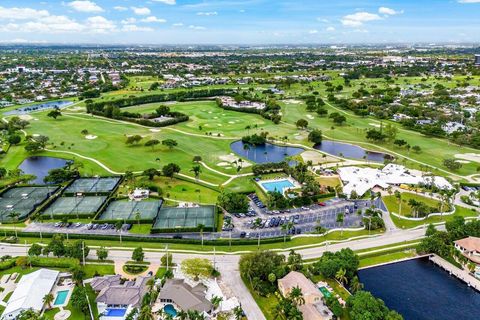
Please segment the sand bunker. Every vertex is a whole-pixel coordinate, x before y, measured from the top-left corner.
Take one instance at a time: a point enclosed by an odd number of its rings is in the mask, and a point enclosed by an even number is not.
[[[284,103],[291,104],[300,104],[303,102],[299,100],[290,99],[286,99],[288,100],[283,100]]]
[[[161,129],[149,129],[149,131],[154,132],[161,132]]]
[[[84,137],[88,140],[93,140],[97,138],[97,136],[93,135],[87,135]]]
[[[29,115],[21,115],[18,117],[22,120],[24,120],[29,121],[33,119],[33,117]]]
[[[308,114],[306,116],[308,119],[313,120],[314,118],[312,115]]]
[[[375,127],[379,128],[381,126],[379,124],[375,123],[369,123],[369,125]]]
[[[320,153],[315,151],[306,151],[301,154],[302,159],[306,162],[311,160],[314,165],[317,164],[331,162],[337,162],[339,161],[335,158],[329,156],[323,157],[323,154]]]
[[[480,163],[480,154],[476,153],[467,153],[463,154],[455,154],[455,158],[469,161],[478,162]]]
[[[231,124],[235,124],[235,122],[234,121],[230,121],[227,123]]]
[[[233,166],[232,165],[234,162],[239,160],[240,158],[233,153],[229,153],[231,154],[219,156],[219,159],[223,162],[221,162],[216,165],[226,168],[229,166]],[[252,165],[252,164],[244,160],[240,163],[237,164],[241,164],[242,167],[248,167]]]

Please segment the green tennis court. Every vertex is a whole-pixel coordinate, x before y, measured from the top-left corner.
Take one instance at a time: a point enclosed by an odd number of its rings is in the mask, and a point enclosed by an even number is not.
[[[17,220],[24,220],[31,213],[52,194],[56,192],[59,187],[24,187],[12,188],[3,193],[0,197],[0,222],[7,222],[15,220],[11,213],[18,214]]]
[[[65,193],[71,194],[72,193],[108,193],[112,191],[116,187],[120,180],[120,177],[104,177],[106,178],[100,177],[102,178],[81,178],[74,181],[71,185],[66,188]]]
[[[91,216],[98,212],[98,211],[107,198],[106,196],[89,196],[85,197],[60,197],[46,209],[42,214],[53,218],[56,215],[72,215],[72,217],[79,216]]]
[[[98,219],[99,220],[126,220],[130,221],[137,220],[152,220],[152,221],[156,218],[162,203],[161,199],[156,201],[112,201]]]
[[[184,228],[195,228],[201,224],[205,226],[205,228],[215,228],[215,206],[201,206],[199,207],[184,208],[172,207],[163,207],[160,212],[155,222],[153,229],[161,229]]]

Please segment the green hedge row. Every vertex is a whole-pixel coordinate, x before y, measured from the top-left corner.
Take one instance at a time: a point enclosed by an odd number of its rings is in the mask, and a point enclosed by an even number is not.
[[[201,244],[201,240],[193,239],[178,239],[168,238],[127,235],[122,235],[123,241],[140,242],[168,243],[189,244]],[[69,234],[69,239],[94,240],[109,240],[118,241],[120,236],[112,235],[108,235],[90,234],[86,235],[80,234]],[[214,240],[204,240],[205,245],[227,246],[231,243],[229,239],[218,239]],[[240,239],[231,241],[232,245],[248,245],[257,244],[258,239]],[[40,238],[40,232],[31,232],[17,231],[19,237]],[[262,244],[276,243],[285,241],[283,237],[277,237],[273,238],[261,239]],[[0,230],[0,231],[8,236],[14,236],[15,232],[12,230]],[[42,233],[42,238],[51,238],[56,233]],[[287,236],[286,241],[291,241],[291,238]]]

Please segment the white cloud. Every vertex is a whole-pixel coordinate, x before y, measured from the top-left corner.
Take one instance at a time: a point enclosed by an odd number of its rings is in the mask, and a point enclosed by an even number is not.
[[[359,12],[345,16],[341,19],[341,23],[345,26],[352,27],[358,27],[362,26],[365,22],[380,20],[383,19],[377,14],[376,14],[365,12]]]
[[[176,4],[176,0],[154,0],[152,1],[163,3],[169,5],[174,5]]]
[[[327,19],[323,18],[318,17],[320,18],[317,18],[317,21],[324,23],[328,23],[331,22]]]
[[[149,8],[145,7],[131,7],[132,10],[135,14],[140,15],[149,15],[151,14],[151,10]]]
[[[480,3],[480,0],[458,0],[459,3],[467,4],[476,3]]]
[[[309,30],[309,32],[307,33],[312,34],[317,34],[318,32],[318,30]]]
[[[397,11],[393,9],[385,7],[380,7],[378,11],[380,14],[389,15],[394,15],[403,14],[404,11],[402,9],[401,11]]]
[[[85,26],[93,33],[108,33],[116,31],[116,26],[113,21],[111,21],[102,16],[95,16],[93,17],[89,17],[86,21],[86,22]]]
[[[185,25],[182,23],[175,23],[171,25],[174,27],[181,27]]]
[[[49,16],[49,12],[46,10],[37,10],[29,8],[18,8],[14,7],[12,8],[8,8],[0,7],[0,19],[19,20],[25,20],[34,19],[42,17]]]
[[[117,11],[127,11],[128,9],[127,7],[121,6],[115,6],[113,9]]]
[[[122,24],[133,24],[137,22],[136,18],[132,17],[128,18],[127,18],[121,21]]]
[[[189,28],[195,30],[205,30],[206,28],[202,26],[190,25],[189,24]]]
[[[156,16],[149,16],[149,17],[142,19],[141,22],[150,23],[165,23],[168,22],[164,19],[155,17]]]
[[[328,32],[334,32],[336,29],[334,27],[330,26],[331,27],[327,27],[326,30]]]
[[[124,25],[121,30],[125,32],[150,32],[155,30],[149,27],[140,27],[136,25],[132,24],[127,24],[129,25]]]
[[[88,0],[84,1],[80,1],[72,1],[66,5],[77,11],[81,12],[94,13],[103,12],[104,10],[94,2]]]
[[[197,15],[200,16],[217,16],[218,14],[218,12],[214,11],[212,12],[197,12]]]

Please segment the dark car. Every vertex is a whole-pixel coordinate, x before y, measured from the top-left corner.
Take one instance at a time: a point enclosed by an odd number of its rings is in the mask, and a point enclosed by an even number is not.
[[[241,232],[240,234],[240,238],[245,238],[246,236],[246,232]]]
[[[183,237],[183,236],[179,234],[175,234],[173,237],[173,239],[182,239]]]

